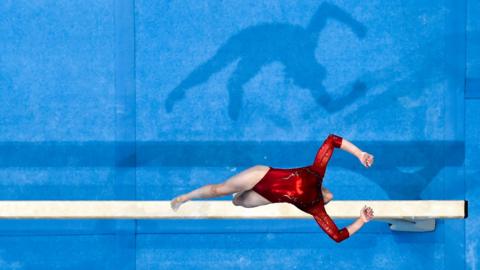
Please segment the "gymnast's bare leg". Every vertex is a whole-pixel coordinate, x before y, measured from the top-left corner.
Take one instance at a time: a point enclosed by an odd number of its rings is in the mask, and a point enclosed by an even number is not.
[[[171,201],[171,208],[176,211],[183,203],[193,199],[200,199],[218,197],[250,190],[252,188],[262,179],[269,170],[268,166],[258,165],[249,168],[231,177],[222,183],[205,185],[188,193],[178,196]],[[250,198],[251,202],[260,205],[271,203],[269,201],[252,190],[257,196],[250,194]]]

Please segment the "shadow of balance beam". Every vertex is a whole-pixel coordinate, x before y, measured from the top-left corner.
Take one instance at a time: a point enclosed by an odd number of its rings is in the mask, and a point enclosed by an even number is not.
[[[144,167],[155,168],[167,167],[187,170],[193,167],[248,167],[259,164],[275,167],[299,167],[311,164],[318,149],[321,145],[321,141],[288,142],[276,142],[272,141],[256,142],[195,141],[183,142],[170,141],[158,142],[125,142],[92,141],[88,142],[0,142],[0,168],[32,167],[49,169],[62,167],[79,168],[111,167],[126,170],[133,170]],[[335,151],[332,159],[329,164],[329,169],[338,168],[356,173],[368,179],[384,190],[390,199],[421,199],[422,192],[444,168],[451,167],[461,169],[465,158],[465,147],[463,141],[357,141],[357,145],[375,155],[376,159],[375,166],[368,170],[363,169],[354,158],[343,151]]]

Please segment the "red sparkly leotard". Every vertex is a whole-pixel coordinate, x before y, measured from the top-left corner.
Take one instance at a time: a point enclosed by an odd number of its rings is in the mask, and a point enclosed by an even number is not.
[[[323,179],[327,165],[333,153],[334,147],[339,148],[342,143],[342,138],[336,135],[330,134],[318,151],[313,165],[299,168],[286,169],[270,168],[266,174],[252,189],[273,203],[282,202],[291,203],[301,210],[312,215],[318,224],[331,238],[337,242],[341,242],[350,236],[346,228],[339,230],[337,226],[325,211],[324,202],[321,189]]]

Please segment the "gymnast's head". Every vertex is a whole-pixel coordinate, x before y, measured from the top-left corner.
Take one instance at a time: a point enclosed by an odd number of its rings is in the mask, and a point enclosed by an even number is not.
[[[326,204],[330,202],[333,198],[333,193],[332,193],[326,188],[322,186],[322,195],[324,200],[324,204]]]

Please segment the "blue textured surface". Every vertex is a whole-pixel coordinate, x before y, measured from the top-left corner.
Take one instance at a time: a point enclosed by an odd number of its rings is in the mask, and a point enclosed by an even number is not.
[[[352,156],[336,151],[324,182],[337,199],[469,199],[471,216],[466,220],[440,220],[434,233],[392,233],[384,223],[370,222],[351,238],[339,244],[330,240],[312,220],[247,220],[131,221],[127,220],[49,221],[0,221],[0,269],[257,269],[269,268],[290,269],[479,269],[479,203],[480,134],[478,81],[480,77],[480,3],[476,1],[340,1],[325,3],[314,1],[107,1],[1,1],[0,8],[0,199],[120,199],[165,200],[208,183],[216,183],[249,166],[263,164],[280,167],[298,167],[311,162],[319,145],[330,132],[343,136],[376,156],[376,165],[365,171]],[[351,221],[337,220],[341,228]]]
[[[478,15],[480,12],[480,3],[477,1],[468,1],[466,32],[467,33],[466,37],[467,43],[466,50],[467,54],[466,69],[466,73],[467,77],[466,82],[466,96],[469,98],[480,98],[480,19]]]

